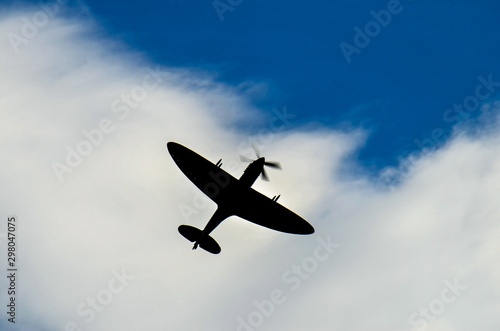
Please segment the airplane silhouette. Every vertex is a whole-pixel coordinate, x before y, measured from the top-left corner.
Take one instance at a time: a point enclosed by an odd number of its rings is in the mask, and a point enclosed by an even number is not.
[[[278,162],[267,162],[264,157],[260,156],[258,150],[254,147],[258,159],[254,160],[241,156],[242,161],[252,161],[247,167],[241,177],[237,179],[222,169],[222,159],[214,164],[195,152],[175,142],[168,142],[167,148],[174,161],[183,173],[202,191],[219,206],[203,230],[187,225],[180,225],[178,229],[179,233],[194,244],[193,250],[199,246],[212,254],[219,254],[221,249],[218,243],[209,235],[222,221],[231,216],[235,215],[254,223],[271,229],[287,233],[304,235],[314,233],[314,228],[302,218],[277,202],[280,196],[275,196],[271,199],[250,188],[260,175],[265,180],[269,179],[263,167],[281,168]]]

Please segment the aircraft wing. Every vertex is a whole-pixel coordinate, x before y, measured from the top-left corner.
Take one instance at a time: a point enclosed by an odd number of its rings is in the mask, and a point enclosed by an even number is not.
[[[203,192],[216,203],[218,203],[225,198],[225,193],[229,187],[233,187],[238,180],[222,169],[200,155],[184,146],[173,142],[168,142],[167,147],[173,159],[182,172]]]
[[[241,201],[233,211],[235,215],[254,223],[274,230],[294,234],[310,234],[314,233],[314,228],[304,219],[290,210],[269,198],[249,187],[242,195],[240,202]]]

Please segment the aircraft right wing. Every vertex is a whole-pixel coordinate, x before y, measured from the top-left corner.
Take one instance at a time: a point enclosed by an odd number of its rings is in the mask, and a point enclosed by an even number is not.
[[[310,234],[314,233],[314,228],[304,219],[290,210],[269,198],[251,188],[247,188],[244,192],[240,191],[242,199],[238,199],[239,203],[235,207],[233,211],[235,215],[251,222],[277,231],[295,234]]]

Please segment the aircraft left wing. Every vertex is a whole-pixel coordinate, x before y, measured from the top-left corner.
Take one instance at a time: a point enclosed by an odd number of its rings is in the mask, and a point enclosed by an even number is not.
[[[168,150],[176,164],[185,175],[203,192],[216,203],[218,203],[226,197],[225,193],[229,187],[233,187],[238,180],[219,167],[195,152],[186,147],[174,142],[169,142],[167,145]]]

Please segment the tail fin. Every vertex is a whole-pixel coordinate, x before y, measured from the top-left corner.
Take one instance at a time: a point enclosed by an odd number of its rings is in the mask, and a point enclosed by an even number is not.
[[[205,250],[213,254],[218,254],[222,251],[219,245],[213,238],[208,235],[202,235],[202,230],[199,229],[192,226],[184,225],[180,225],[178,229],[179,233],[191,242],[195,242],[194,250],[198,245]]]

